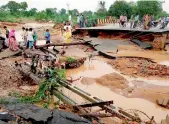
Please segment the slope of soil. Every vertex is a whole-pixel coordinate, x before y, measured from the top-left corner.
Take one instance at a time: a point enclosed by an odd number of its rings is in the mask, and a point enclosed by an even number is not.
[[[127,75],[135,76],[146,77],[161,78],[165,79],[163,78],[168,78],[169,76],[169,67],[168,67],[164,65],[160,65],[156,63],[154,63],[148,60],[139,58],[119,58],[113,61],[109,62],[114,68],[120,71],[124,74]]]
[[[18,92],[22,94],[22,93],[27,94],[27,93],[29,94],[28,90],[23,89],[19,88],[21,86],[32,83],[32,80],[30,79],[26,80],[25,76],[24,76],[16,69],[15,65],[15,61],[23,61],[20,57],[18,58],[12,58],[0,60],[0,93],[1,91],[0,97],[4,96],[8,96],[9,93],[14,92]]]

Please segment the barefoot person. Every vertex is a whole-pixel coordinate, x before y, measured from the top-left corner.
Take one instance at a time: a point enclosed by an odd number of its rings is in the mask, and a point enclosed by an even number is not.
[[[15,35],[15,30],[14,29],[10,31],[12,32],[9,33],[8,45],[9,49],[13,51],[17,51],[18,50],[18,46]]]

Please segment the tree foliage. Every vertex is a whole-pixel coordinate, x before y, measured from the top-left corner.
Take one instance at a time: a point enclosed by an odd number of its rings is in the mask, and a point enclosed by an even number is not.
[[[107,14],[107,10],[105,6],[105,1],[99,1],[98,6],[97,14],[100,15],[105,16]]]
[[[124,1],[115,1],[115,3],[110,6],[109,10],[109,14],[112,16],[120,17],[121,14],[122,16],[122,14],[127,16],[129,18],[131,16],[132,12],[132,7],[128,2]]]
[[[66,9],[62,8],[60,11],[61,16],[62,15],[66,15]]]
[[[161,12],[162,12],[162,3],[161,5],[160,1],[155,0],[153,1],[137,1],[137,3],[138,13],[142,16],[146,14],[156,15]]]
[[[104,18],[107,16],[114,16],[120,18],[118,17],[122,14],[126,14],[128,18],[131,17],[131,13],[135,15],[137,12],[140,16],[141,17],[145,14],[151,14],[155,16],[153,17],[159,18],[162,16],[167,16],[167,13],[164,11],[162,11],[162,7],[160,2],[156,0],[157,1],[143,1],[131,2],[127,2],[124,0],[120,1],[116,1],[113,3],[112,4],[107,13],[107,10],[105,6],[106,4],[106,2],[101,0],[101,1],[98,2],[98,8],[96,12],[88,11],[80,12],[86,17],[88,17],[88,22],[91,24],[95,23],[97,18]],[[66,9],[62,8],[61,10],[57,10],[57,8],[47,8],[41,11],[37,11],[36,7],[29,10],[28,11],[28,6],[26,2],[16,3],[18,2],[13,1],[9,1],[6,5],[2,5],[0,8],[0,21],[3,21],[18,22],[25,18],[30,18],[36,20],[41,20],[48,21],[50,20],[58,22],[64,22],[68,20],[68,14],[66,13]],[[79,11],[76,9],[71,9],[73,10],[69,10],[69,14],[71,14],[73,23],[75,23],[77,20],[77,14],[79,14]]]

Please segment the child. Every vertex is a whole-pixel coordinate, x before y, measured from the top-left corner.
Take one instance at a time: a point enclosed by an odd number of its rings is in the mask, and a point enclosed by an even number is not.
[[[29,48],[28,35],[28,29],[27,27],[24,35],[25,41],[25,45],[27,49]]]
[[[67,27],[66,30],[66,43],[70,43],[71,41],[71,30],[70,32],[69,27]]]
[[[46,43],[47,44],[51,43],[50,42],[50,33],[48,28],[45,33]],[[48,50],[48,47],[47,48]]]
[[[33,36],[34,42],[34,46],[33,44],[34,48],[36,48],[37,36],[36,30],[35,32],[34,30]]]
[[[34,29],[30,28],[28,34],[28,40],[27,38],[29,45],[29,49],[32,49],[33,47],[34,39],[33,38],[33,34],[32,30]]]

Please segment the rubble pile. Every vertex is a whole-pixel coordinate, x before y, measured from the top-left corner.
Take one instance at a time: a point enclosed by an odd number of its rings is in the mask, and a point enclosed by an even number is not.
[[[34,105],[28,104],[4,104],[6,105],[2,105],[2,107],[0,110],[0,124],[21,124],[58,124],[92,124],[91,122],[86,119],[74,114],[70,112],[66,112],[58,110],[56,110],[50,111],[49,109],[41,108],[38,107]]]
[[[14,63],[11,62],[6,60],[0,60],[0,77],[1,81],[0,82],[1,88],[17,87],[23,83],[22,79],[21,81],[22,77],[22,76],[19,72],[15,67]]]
[[[109,63],[111,64],[111,65],[122,72],[123,73],[127,75],[135,75],[143,77],[155,77],[164,78],[168,78],[169,74],[169,67],[168,67],[164,65],[160,65],[149,60],[141,58],[119,58],[113,61]]]

